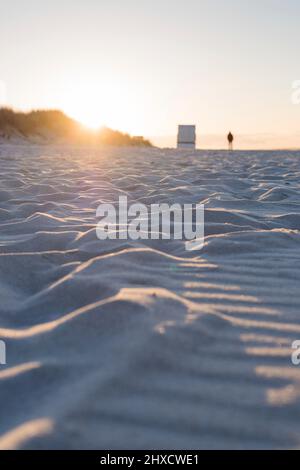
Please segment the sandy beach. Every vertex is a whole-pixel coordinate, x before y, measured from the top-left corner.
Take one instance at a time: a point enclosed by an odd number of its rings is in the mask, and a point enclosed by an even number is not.
[[[249,449],[300,448],[300,368],[291,363],[291,343],[300,338],[300,192],[300,152],[276,151],[263,152],[189,151],[119,148],[97,150],[63,146],[0,145],[0,338],[7,346],[7,364],[0,366],[0,394],[1,400],[0,449]],[[187,252],[182,240],[98,240],[95,231],[97,205],[104,202],[115,203],[120,195],[127,195],[130,202],[157,203],[203,203],[205,207],[205,246],[200,252]]]

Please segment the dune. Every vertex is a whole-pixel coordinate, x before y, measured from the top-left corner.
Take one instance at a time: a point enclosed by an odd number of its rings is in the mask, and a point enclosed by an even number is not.
[[[300,152],[276,151],[263,152],[183,151],[148,148],[88,148],[63,145],[19,145],[0,145],[0,339],[6,342],[7,364],[0,366],[0,394],[2,406],[0,425],[0,449],[280,449],[300,447],[300,366],[292,365],[292,342],[300,338],[300,232]],[[182,240],[98,240],[96,236],[96,208],[101,203],[116,203],[120,195],[127,195],[130,202],[157,203],[203,203],[205,207],[205,242],[202,251],[187,252]]]

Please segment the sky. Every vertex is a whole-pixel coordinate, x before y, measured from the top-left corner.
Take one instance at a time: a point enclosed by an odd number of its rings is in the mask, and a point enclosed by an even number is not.
[[[0,103],[21,110],[58,108],[88,126],[97,127],[103,125],[133,134],[149,137],[159,145],[174,145],[178,124],[197,124],[198,147],[222,147],[226,142],[225,137],[230,129],[235,134],[240,147],[300,147],[300,105],[292,102],[292,84],[300,78],[300,26],[300,0],[129,0],[0,0]]]

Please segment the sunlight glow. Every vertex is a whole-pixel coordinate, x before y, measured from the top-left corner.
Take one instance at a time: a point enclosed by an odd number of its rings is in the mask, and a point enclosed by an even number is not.
[[[124,87],[124,83],[120,84],[113,80],[104,80],[100,83],[91,83],[88,79],[74,84],[65,91],[61,97],[60,102],[60,106],[66,114],[75,119],[88,128],[95,129],[105,126],[127,132],[133,132],[136,127],[136,122],[137,116],[134,110],[134,101],[132,95],[129,91],[128,87]]]

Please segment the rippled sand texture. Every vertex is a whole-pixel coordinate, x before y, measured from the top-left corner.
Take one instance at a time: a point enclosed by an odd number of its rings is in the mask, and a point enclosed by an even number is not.
[[[0,150],[0,338],[7,344],[7,366],[0,366],[0,448],[181,448],[292,448],[300,446],[300,368],[291,364],[291,343],[300,337],[300,234],[300,152],[234,152],[184,152],[142,149],[115,149],[96,151],[72,148],[16,146],[2,146]],[[206,208],[205,247],[201,252],[186,253],[183,241],[99,241],[95,236],[96,208],[101,202],[117,202],[119,195],[128,195],[129,200],[147,203],[203,202]]]

